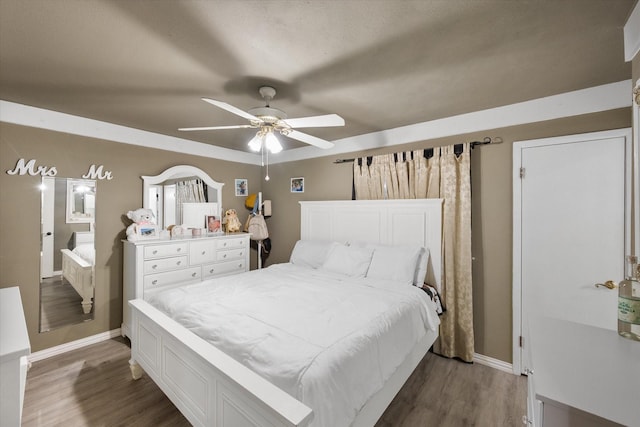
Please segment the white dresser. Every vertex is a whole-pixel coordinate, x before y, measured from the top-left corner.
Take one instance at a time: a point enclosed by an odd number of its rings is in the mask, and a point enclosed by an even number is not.
[[[249,270],[250,250],[249,233],[235,233],[221,235],[197,237],[189,237],[167,240],[124,241],[123,280],[123,313],[122,336],[129,336],[131,317],[131,310],[127,301],[134,299],[145,299],[151,293],[161,290],[205,280],[211,277],[241,273]]]
[[[640,427],[640,343],[623,338],[614,331],[562,320],[540,317],[530,324],[532,373],[528,375],[528,423],[537,427],[602,427],[617,426]]]
[[[30,353],[30,344],[20,294],[18,286],[0,289],[0,427],[11,427],[20,426],[28,363],[27,357]]]

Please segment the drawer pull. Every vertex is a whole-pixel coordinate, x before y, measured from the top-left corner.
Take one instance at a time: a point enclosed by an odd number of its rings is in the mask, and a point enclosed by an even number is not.
[[[153,280],[152,283],[154,285],[158,284],[157,283],[157,279],[155,280]]]
[[[225,254],[224,253],[223,258],[226,258],[227,256],[227,254]]]
[[[240,252],[239,255],[242,256],[243,254],[243,252]]]
[[[155,249],[153,252],[154,255],[158,253],[157,249],[156,251]]]
[[[227,242],[224,242],[223,245],[225,248],[227,246]]]
[[[179,247],[177,248],[177,252],[181,252],[181,249],[183,248]]]
[[[202,255],[205,255],[206,251],[202,251]]]
[[[152,268],[152,269],[156,269],[157,267],[157,265],[153,265]]]
[[[176,265],[179,265],[177,266],[181,265],[181,261],[177,261]]]
[[[244,265],[240,264],[239,263],[238,268],[243,268],[243,266]]]
[[[196,277],[197,275],[197,274],[195,271],[193,274],[192,272],[192,277]]]
[[[210,269],[209,273],[212,274],[210,273],[214,273],[215,270],[214,269]]]

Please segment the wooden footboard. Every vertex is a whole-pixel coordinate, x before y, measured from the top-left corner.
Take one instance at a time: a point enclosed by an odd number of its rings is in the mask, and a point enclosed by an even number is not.
[[[200,426],[235,427],[244,426],[266,427],[271,426],[306,426],[312,418],[312,410],[291,396],[180,325],[143,300],[136,299],[129,302],[133,315],[131,341],[132,358],[130,362],[134,378],[141,376],[140,367],[148,374],[193,425]]]
[[[74,288],[83,299],[81,303],[83,311],[87,315],[91,310],[92,304],[92,300],[94,296],[93,273],[93,265],[71,251],[67,249],[62,249],[62,273],[64,277]]]

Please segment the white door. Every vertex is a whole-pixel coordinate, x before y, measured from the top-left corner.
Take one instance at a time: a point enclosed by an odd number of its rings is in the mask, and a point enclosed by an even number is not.
[[[40,265],[41,278],[49,278],[53,276],[53,272],[54,258],[53,254],[54,248],[54,225],[55,185],[56,179],[52,177],[43,177],[41,189],[42,196],[41,205],[41,267]]]
[[[520,373],[530,366],[528,359],[528,319],[532,316],[549,316],[609,329],[617,330],[617,291],[594,285],[609,280],[620,281],[624,274],[624,258],[630,248],[630,236],[631,130],[619,130],[514,143],[514,372]],[[517,296],[521,296],[520,313],[517,313]]]

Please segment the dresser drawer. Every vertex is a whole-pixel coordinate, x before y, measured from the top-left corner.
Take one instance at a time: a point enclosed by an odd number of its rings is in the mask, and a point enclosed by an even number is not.
[[[201,280],[201,267],[193,267],[180,270],[173,271],[155,274],[145,275],[144,278],[144,287],[146,290],[177,283]]]
[[[217,241],[216,246],[219,249],[230,249],[247,248],[247,239],[244,237],[239,237],[236,238],[221,239]]]
[[[203,263],[215,261],[215,241],[211,240],[205,240],[203,241],[191,242],[189,249],[189,259],[190,265],[203,264]]]
[[[233,272],[236,273],[244,272],[246,269],[245,259],[241,259],[235,261],[218,263],[214,264],[205,265],[202,267],[203,271],[203,279]]]
[[[187,253],[187,248],[188,246],[186,242],[179,243],[160,245],[150,245],[144,247],[144,258],[147,259],[159,258],[163,257],[179,255],[183,255]]]
[[[248,249],[236,249],[232,250],[218,250],[216,253],[216,261],[222,261],[245,258],[244,257]]]
[[[188,266],[188,260],[186,255],[178,257],[162,258],[144,261],[143,274],[150,274],[173,270],[181,268]]]

